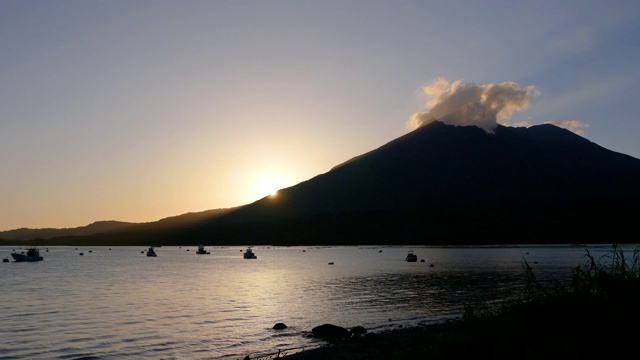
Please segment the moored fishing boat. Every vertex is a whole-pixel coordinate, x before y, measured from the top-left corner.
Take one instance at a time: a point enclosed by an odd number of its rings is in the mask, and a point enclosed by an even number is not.
[[[249,246],[244,253],[243,256],[246,259],[257,259],[257,257],[253,252],[251,247]]]
[[[198,251],[197,249],[196,254],[208,254],[210,253],[205,250],[205,246],[201,244],[199,245],[198,246]]]
[[[417,255],[414,254],[412,250],[410,250],[407,255],[406,257],[406,261],[409,262],[417,262]]]
[[[32,248],[28,248],[26,253],[22,252],[23,253],[12,252],[11,255],[17,263],[18,262],[25,262],[42,261],[43,257],[39,255],[39,251],[37,248],[33,247]]]
[[[147,252],[146,256],[151,257],[157,257],[157,255],[153,247],[149,247],[148,251]]]

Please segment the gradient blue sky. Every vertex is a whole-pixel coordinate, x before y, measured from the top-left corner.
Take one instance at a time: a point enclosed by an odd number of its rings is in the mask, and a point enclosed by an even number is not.
[[[526,109],[514,112],[503,124],[533,125],[552,122],[572,125],[571,130],[608,149],[640,158],[640,1],[326,1],[0,0],[0,231],[18,228],[79,227],[100,220],[147,222],[178,214],[248,204],[276,189],[291,186],[329,170],[332,166],[378,147],[410,131],[409,120],[413,114],[425,111],[428,99],[421,89],[443,77],[450,82],[483,85],[513,82],[522,87],[534,87],[537,94]]]

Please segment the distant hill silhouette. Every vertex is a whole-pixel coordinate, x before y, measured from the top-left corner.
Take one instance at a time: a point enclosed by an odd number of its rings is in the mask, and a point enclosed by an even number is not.
[[[124,229],[136,224],[132,223],[115,221],[98,221],[86,226],[74,228],[63,228],[59,229],[55,228],[41,228],[37,229],[23,228],[1,232],[0,233],[0,238],[19,240],[42,239],[48,239],[53,237],[68,236],[84,236],[108,232]]]
[[[213,213],[201,213],[197,218],[163,225],[159,222],[124,226],[90,237],[59,237],[48,241],[56,242],[97,241],[112,244],[154,243],[167,244],[274,244],[291,245],[314,244],[431,244],[612,243],[638,242],[626,235],[634,229],[634,208],[640,204],[640,159],[608,150],[569,131],[552,125],[541,125],[528,128],[497,127],[492,134],[474,126],[457,127],[434,121],[380,147],[336,166],[328,172],[291,187],[279,190],[277,197],[266,197],[248,205]],[[5,231],[0,238],[7,238]]]
[[[23,228],[0,232],[0,239],[8,240],[13,244],[17,243],[10,240],[36,240],[42,242],[46,242],[52,238],[65,239],[77,238],[79,240],[71,242],[75,244],[82,244],[87,237],[96,238],[113,234],[121,235],[130,233],[134,234],[147,232],[152,233],[159,231],[171,231],[171,229],[184,227],[198,222],[204,219],[208,220],[225,213],[233,210],[233,208],[228,209],[218,209],[192,213],[188,213],[176,216],[168,217],[154,222],[140,223],[136,223],[113,221],[98,221],[86,226],[73,228],[64,228],[60,229],[52,228],[31,229],[27,228]]]

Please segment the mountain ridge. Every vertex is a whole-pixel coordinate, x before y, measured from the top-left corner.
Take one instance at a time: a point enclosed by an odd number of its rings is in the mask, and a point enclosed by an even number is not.
[[[249,204],[211,214],[203,214],[196,219],[162,227],[154,223],[92,236],[106,243],[137,242],[175,244],[202,242],[213,244],[421,244],[471,244],[607,242],[603,239],[616,235],[622,239],[633,220],[624,208],[640,203],[640,192],[635,185],[640,183],[640,160],[602,147],[569,131],[549,124],[523,128],[497,126],[492,134],[474,126],[454,126],[434,121],[368,152],[337,165],[327,172],[279,191],[277,197],[266,197]],[[55,241],[81,241],[81,237],[65,236]]]

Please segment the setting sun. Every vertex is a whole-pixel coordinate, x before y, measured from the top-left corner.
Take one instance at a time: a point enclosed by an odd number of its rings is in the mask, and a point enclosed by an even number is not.
[[[257,191],[260,198],[267,196],[273,197],[277,196],[278,190],[286,186],[284,178],[276,176],[270,176],[260,180]]]
[[[270,198],[274,198],[282,194],[277,194],[280,189],[284,189],[295,185],[307,179],[309,175],[303,174],[306,169],[305,164],[301,165],[296,161],[292,160],[289,155],[276,151],[270,152],[262,152],[258,155],[246,156],[242,159],[231,164],[228,179],[231,180],[229,187],[238,193],[240,197],[237,203],[244,204],[249,204],[266,197]]]

